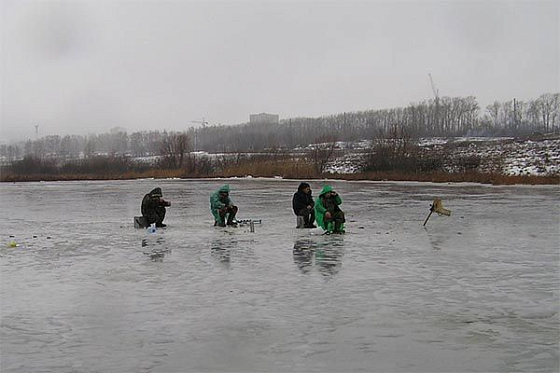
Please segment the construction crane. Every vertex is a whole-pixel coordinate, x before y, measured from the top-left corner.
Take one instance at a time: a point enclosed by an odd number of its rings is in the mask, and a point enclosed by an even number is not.
[[[439,126],[439,91],[436,89],[431,73],[428,73],[430,80],[431,86],[435,99],[435,111],[434,115],[435,129],[437,130]]]
[[[201,126],[204,127],[208,124],[207,120],[206,122],[203,116],[202,121],[191,121],[191,123],[195,123],[203,125]]]
[[[198,151],[198,129],[196,128],[194,128],[194,150],[195,152]],[[205,128],[208,123],[203,116],[202,121],[191,121],[191,123],[201,124],[203,129],[204,128]]]
[[[434,82],[433,81],[431,73],[428,73],[430,80],[433,93],[436,100],[439,98],[439,93],[435,86]]]

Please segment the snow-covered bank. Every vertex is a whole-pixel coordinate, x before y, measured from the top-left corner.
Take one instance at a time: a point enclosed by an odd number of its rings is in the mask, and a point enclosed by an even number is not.
[[[444,167],[449,171],[456,171],[451,164],[458,159],[473,157],[480,161],[479,170],[485,172],[492,171],[514,176],[521,175],[547,176],[560,174],[560,138],[537,140],[519,140],[509,137],[490,138],[486,137],[459,137],[455,138],[439,138],[419,139],[418,144],[423,152],[435,152],[444,155],[447,162]],[[332,173],[353,173],[358,172],[367,152],[367,141],[361,141],[345,148],[352,148],[356,151],[345,152],[329,163],[326,171]]]

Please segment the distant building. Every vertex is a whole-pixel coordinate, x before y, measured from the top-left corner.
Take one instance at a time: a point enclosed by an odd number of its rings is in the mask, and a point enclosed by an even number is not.
[[[278,124],[279,122],[279,115],[274,114],[260,113],[258,114],[251,114],[250,117],[250,123],[259,123],[274,124]]]
[[[110,134],[126,133],[128,131],[124,128],[120,127],[115,127],[110,129]]]

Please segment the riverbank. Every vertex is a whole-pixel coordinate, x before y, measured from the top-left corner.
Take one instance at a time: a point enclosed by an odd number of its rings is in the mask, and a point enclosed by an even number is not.
[[[468,182],[497,185],[560,185],[560,175],[546,176],[524,175],[506,175],[494,173],[468,172],[457,173],[433,172],[402,173],[398,172],[372,172],[347,174],[327,173],[319,176],[309,172],[298,174],[291,173],[284,175],[266,172],[249,174],[224,172],[207,175],[197,175],[187,174],[182,170],[162,170],[154,169],[141,172],[128,172],[120,174],[34,174],[26,175],[6,174],[0,175],[0,181],[5,183],[16,182],[59,181],[104,180],[129,180],[150,178],[159,179],[179,178],[184,179],[215,178],[275,177],[289,179],[317,179],[324,178],[353,181],[365,180],[372,181],[408,181],[441,183]]]
[[[452,182],[472,182],[484,184],[507,185],[519,184],[532,185],[560,185],[560,138],[555,138],[514,140],[509,138],[483,138],[431,139],[419,143],[405,153],[386,144],[374,148],[372,144],[346,143],[337,144],[332,154],[311,149],[255,153],[233,153],[213,154],[197,152],[185,154],[183,159],[172,161],[166,157],[136,158],[126,155],[100,155],[75,159],[60,159],[27,157],[0,168],[0,182],[55,181],[78,180],[123,180],[149,178],[161,179],[172,178],[196,179],[201,178],[270,177],[301,180],[326,178],[343,180],[408,181],[447,183]]]

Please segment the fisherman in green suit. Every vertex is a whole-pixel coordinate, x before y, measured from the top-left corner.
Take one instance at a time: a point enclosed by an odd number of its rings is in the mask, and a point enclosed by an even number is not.
[[[228,184],[225,184],[217,191],[213,193],[210,197],[210,208],[215,220],[214,226],[218,226],[225,227],[226,225],[236,226],[235,216],[238,210],[238,207],[233,205],[232,201],[229,197],[230,188]],[[226,215],[227,216],[227,224],[226,222]]]
[[[328,234],[333,233],[344,233],[344,224],[345,220],[344,213],[339,207],[342,202],[341,198],[331,186],[325,185],[321,191],[314,207],[315,211],[315,215],[317,222],[322,228],[326,230]]]

